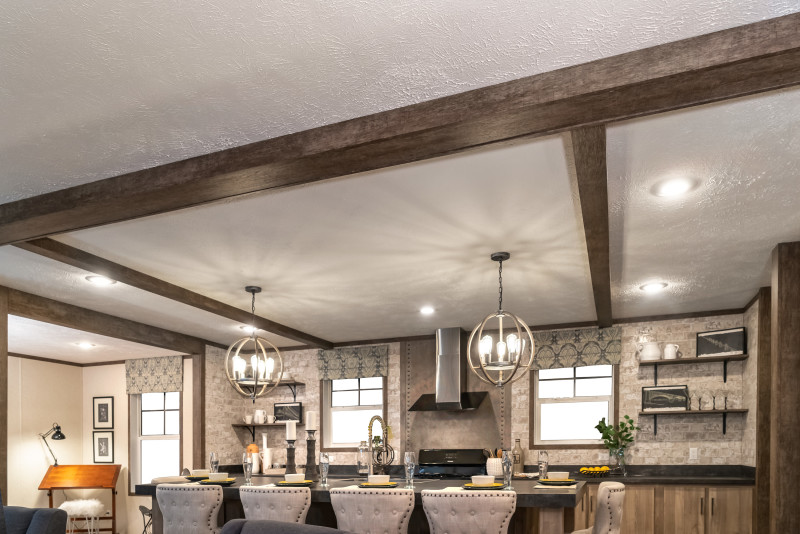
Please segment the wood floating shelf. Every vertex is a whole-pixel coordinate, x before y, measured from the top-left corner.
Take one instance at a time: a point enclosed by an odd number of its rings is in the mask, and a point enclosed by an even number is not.
[[[723,362],[723,382],[727,382],[727,369],[729,361],[741,361],[748,358],[747,354],[740,355],[718,356],[673,359],[665,360],[666,359],[638,361],[640,366],[654,366],[654,385],[658,385],[658,366],[663,365],[682,365],[704,363],[708,363]]]
[[[657,435],[657,420],[659,415],[719,415],[721,414],[723,418],[723,426],[722,430],[724,436],[726,432],[727,415],[730,413],[744,414],[748,412],[748,409],[724,409],[722,410],[687,410],[683,411],[673,410],[660,410],[640,411],[638,416],[653,416],[654,420],[654,435]]]
[[[245,423],[233,423],[231,426],[235,428],[244,428],[248,430],[251,434],[253,443],[255,440],[255,436],[256,428],[277,427],[285,427],[285,422],[277,422],[275,423],[267,423],[259,424],[253,423],[249,424]],[[303,427],[305,424],[297,424],[297,427]]]

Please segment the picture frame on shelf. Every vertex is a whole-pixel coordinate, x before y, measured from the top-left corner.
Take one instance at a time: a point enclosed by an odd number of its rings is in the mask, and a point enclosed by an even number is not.
[[[689,398],[688,386],[684,385],[676,385],[672,386],[648,386],[642,387],[642,412],[653,411],[687,411],[689,404]]]
[[[303,424],[303,417],[302,402],[286,402],[278,403],[276,402],[273,407],[275,419],[275,423],[284,423],[288,421],[293,421],[299,424]]]
[[[106,396],[104,397],[93,397],[93,430],[114,429],[114,396]]]
[[[93,431],[93,459],[94,463],[103,464],[114,464],[114,431]]]
[[[696,342],[696,353],[698,358],[742,355],[746,353],[746,331],[745,327],[734,328],[697,333]]]

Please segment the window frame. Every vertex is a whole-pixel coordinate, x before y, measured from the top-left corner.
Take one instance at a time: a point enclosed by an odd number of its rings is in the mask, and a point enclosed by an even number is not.
[[[136,484],[144,484],[149,482],[137,481],[141,468],[141,446],[142,440],[172,440],[176,434],[153,435],[141,436],[142,413],[141,404],[141,394],[128,394],[128,446],[128,474],[129,481],[128,496],[137,496],[134,492]],[[182,389],[179,393],[179,425],[178,442],[179,450],[179,470],[183,470],[183,434],[184,412],[184,393]],[[164,411],[174,411],[165,409]],[[166,394],[171,392],[162,392]]]
[[[581,443],[536,444],[536,437],[537,416],[538,372],[535,370],[531,370],[529,380],[530,380],[529,415],[529,450],[589,449],[605,450],[605,445],[601,442],[595,444]],[[611,396],[613,404],[612,410],[613,420],[612,424],[616,424],[619,419],[619,364],[611,364],[612,370],[612,386],[613,390]]]
[[[326,424],[329,420],[327,416],[331,408],[330,403],[330,397],[332,389],[332,380],[320,380],[320,434],[319,438],[320,452],[357,452],[359,447],[324,447],[324,436]],[[386,425],[388,413],[387,407],[388,401],[388,377],[382,376],[382,411],[381,416]],[[356,407],[337,407],[340,409],[359,409]]]

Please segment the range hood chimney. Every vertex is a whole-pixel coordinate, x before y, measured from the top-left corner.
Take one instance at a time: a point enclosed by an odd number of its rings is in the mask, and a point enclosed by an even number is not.
[[[488,394],[487,392],[466,392],[467,376],[467,334],[457,327],[453,328],[440,329],[436,330],[436,385],[435,394],[424,394],[410,407],[408,411],[459,411],[476,409]]]

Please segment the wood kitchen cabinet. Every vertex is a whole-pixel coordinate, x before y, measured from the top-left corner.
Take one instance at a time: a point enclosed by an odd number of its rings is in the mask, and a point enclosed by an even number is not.
[[[706,510],[707,530],[708,534],[750,534],[752,525],[752,488],[746,487],[708,487],[708,499],[709,505]]]
[[[705,518],[706,488],[697,486],[665,486],[663,504],[663,534],[705,534]]]
[[[621,530],[621,534],[638,534],[653,533],[655,528],[655,515],[656,509],[655,490],[655,486],[649,486],[627,485],[626,487]]]
[[[697,487],[665,486],[663,504],[663,534],[751,534],[752,487],[725,487],[721,486]]]

